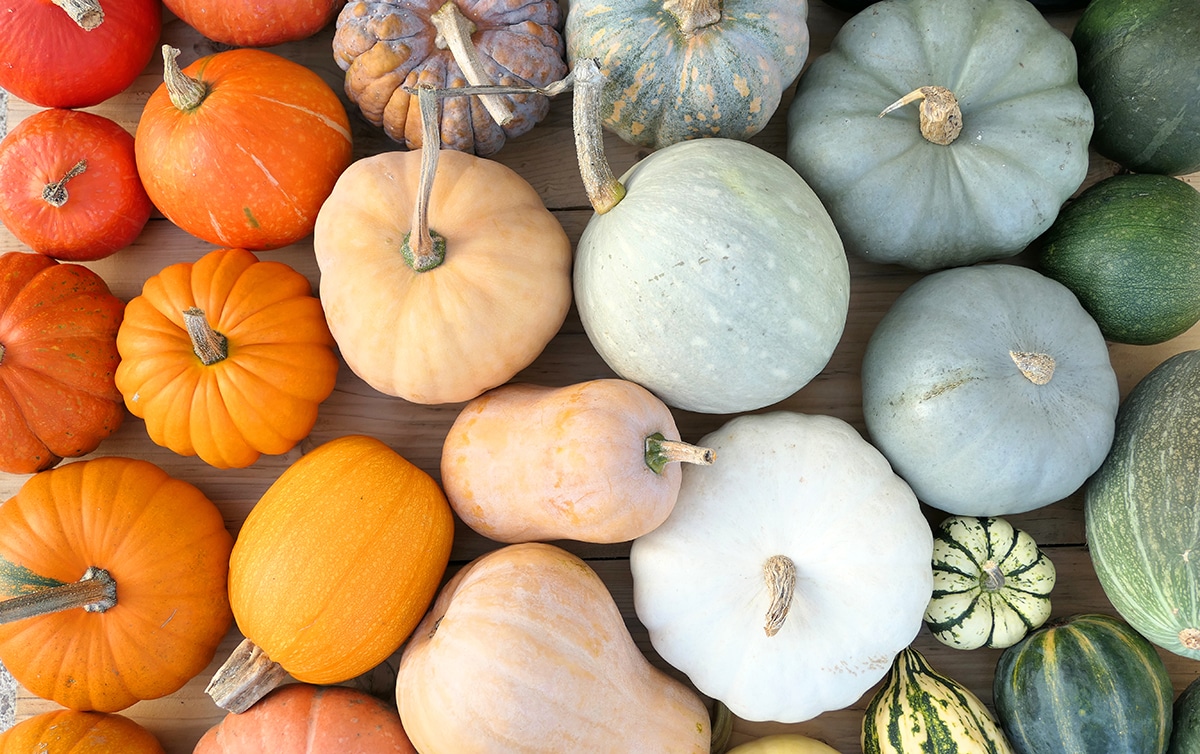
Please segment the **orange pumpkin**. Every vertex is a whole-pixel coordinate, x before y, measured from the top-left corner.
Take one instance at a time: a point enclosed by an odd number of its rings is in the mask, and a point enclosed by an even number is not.
[[[214,245],[257,250],[279,248],[310,234],[319,208],[353,155],[348,115],[336,93],[314,72],[277,54],[255,49],[234,49],[209,55],[180,70],[175,58],[180,51],[164,46],[165,80],[146,102],[134,137],[138,171],[147,192],[162,214],[182,229]]]
[[[319,404],[333,392],[338,367],[333,340],[307,278],[281,262],[261,261],[252,253],[242,249],[217,249],[195,262],[171,265],[146,281],[141,294],[130,301],[116,339],[121,358],[114,380],[132,414],[146,419],[146,430],[153,441],[182,455],[196,455],[217,468],[246,467],[264,454],[282,454],[293,448],[315,425]]]
[[[217,508],[201,491],[146,461],[113,456],[72,463],[33,475],[12,498],[0,506],[0,597],[8,598],[0,603],[0,659],[19,683],[32,693],[72,709],[114,712],[141,700],[161,697],[176,691],[210,663],[232,620],[225,586],[232,539]]]
[[[247,47],[261,47],[305,39],[315,34],[334,18],[346,0],[196,0],[163,0],[167,9],[209,39],[232,46]]]
[[[53,466],[63,458],[83,455],[92,451],[123,423],[124,408],[113,377],[119,359],[115,339],[125,307],[97,274],[79,264],[61,263],[40,254],[12,252],[0,256],[0,472],[27,474]]]
[[[230,713],[203,735],[191,754],[416,754],[405,732],[395,706],[359,690],[345,687],[293,683],[275,689],[241,715]]]
[[[153,734],[131,719],[116,714],[77,711],[64,709],[45,712],[22,721],[0,735],[0,754],[164,754],[164,748]]]
[[[449,559],[454,526],[453,514],[437,482],[377,439],[357,435],[338,438],[319,446],[290,466],[267,490],[245,519],[231,556],[229,594],[237,625],[246,639],[214,677],[207,691],[221,708],[242,712],[288,676],[314,684],[340,683],[374,668],[397,649],[417,624],[434,595]]]

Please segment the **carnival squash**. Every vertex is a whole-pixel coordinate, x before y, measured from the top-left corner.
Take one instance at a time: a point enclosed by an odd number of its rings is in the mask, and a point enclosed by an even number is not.
[[[477,0],[351,0],[338,16],[333,45],[334,60],[345,73],[345,92],[369,122],[381,127],[388,136],[414,150],[424,143],[419,107],[410,90],[421,84],[441,88],[489,85],[546,87],[566,75],[559,4],[553,0],[505,0],[496,3]],[[508,140],[528,132],[549,113],[549,101],[543,94],[529,93],[460,96],[446,101],[437,123],[443,147],[487,157],[497,152]]]
[[[170,265],[146,281],[141,294],[130,301],[116,339],[121,359],[114,378],[131,413],[146,420],[146,431],[154,442],[185,456],[196,455],[217,468],[244,467],[254,463],[262,453],[279,455],[292,449],[314,427],[319,404],[332,393],[339,367],[321,307],[305,277],[280,261],[260,261],[253,253],[239,249],[217,249],[195,261]]]
[[[219,510],[201,491],[146,461],[117,457],[101,457],[34,474],[0,509],[0,626],[0,659],[20,684],[33,693],[70,709],[112,712],[126,708],[138,700],[159,698],[178,690],[210,662],[231,621],[226,585],[231,541]]]
[[[604,125],[631,144],[657,149],[686,139],[716,137],[746,140],[760,132],[776,111],[783,92],[797,77],[809,54],[808,0],[578,0],[571,2],[565,29],[568,61],[572,64],[583,58],[596,59],[606,77],[601,110]]]
[[[176,16],[210,40],[234,47],[264,47],[306,39],[314,35],[330,23],[345,4],[346,0],[164,0],[164,5]]]
[[[161,29],[161,0],[4,0],[0,5],[0,16],[5,20],[0,26],[0,89],[35,105],[51,108],[78,108],[96,105],[125,90],[146,67],[154,53]]]
[[[208,692],[221,708],[241,713],[289,675],[306,683],[329,684],[344,682],[378,665],[400,646],[420,620],[436,592],[449,558],[454,525],[452,512],[435,480],[377,439],[352,434],[326,442],[298,459],[268,488],[245,519],[230,559],[229,597],[238,628],[246,638],[209,682]]]
[[[360,378],[380,392],[417,403],[434,404],[467,401],[507,381],[536,358],[562,326],[571,302],[571,243],[557,218],[546,209],[537,191],[515,171],[494,161],[452,150],[437,150],[435,136],[418,152],[386,152],[356,161],[340,178],[318,215],[313,242],[321,277],[320,296],[328,323],[345,361]],[[436,105],[430,105],[424,127],[436,134]]]
[[[1106,344],[1096,324],[1066,287],[1028,268],[1004,263],[945,270],[922,278],[895,301],[868,340],[862,366],[863,410],[869,436],[923,502],[954,515],[1003,516],[1043,507],[1071,495],[1101,465],[1112,441],[1120,393]]]
[[[90,261],[106,257],[132,243],[148,221],[153,207],[141,183],[136,166],[133,137],[114,121],[88,112],[59,109],[40,110],[19,123],[0,143],[0,220],[20,241],[36,251],[61,260]]]
[[[651,664],[636,646],[609,591],[596,572],[576,556],[546,543],[513,544],[477,558],[450,579],[404,649],[398,670],[396,692],[399,712],[414,746],[423,754],[530,754],[662,752],[708,754],[710,741],[708,713],[696,693]]]
[[[677,503],[664,524],[633,542],[630,557],[636,613],[660,657],[687,675],[701,692],[724,703],[739,718],[756,721],[800,722],[851,704],[883,677],[896,654],[916,637],[932,588],[932,533],[911,490],[889,467],[885,459],[846,422],[830,417],[780,411],[736,417],[698,443],[714,450],[718,461],[711,466],[686,466]]]
[[[918,0],[878,3],[847,21],[833,40],[831,50],[814,61],[801,78],[788,114],[787,158],[825,203],[849,251],[869,260],[929,270],[1016,255],[1051,224],[1063,203],[1080,186],[1089,166],[1087,145],[1093,126],[1092,107],[1077,82],[1075,53],[1070,41],[1025,0]],[[921,99],[920,108],[903,105]]]
[[[26,474],[53,466],[63,458],[83,455],[92,451],[121,425],[125,412],[113,378],[119,359],[115,341],[125,307],[96,273],[78,264],[62,263],[38,254],[11,252],[0,256],[0,472]]]
[[[208,55],[180,70],[177,50],[164,45],[164,81],[147,100],[134,137],[138,170],[149,197],[166,218],[187,232],[215,246],[261,250],[285,246],[311,234],[317,213],[339,175],[352,160],[352,140],[348,115],[336,94],[314,71],[271,52],[254,49],[234,49]]]
[[[678,143],[640,160],[618,182],[603,155],[597,107],[604,78],[594,62],[585,58],[575,65],[575,122],[580,166],[595,213],[584,229],[576,248],[574,286],[576,304],[589,341],[618,376],[645,386],[671,407],[707,413],[732,413],[764,407],[793,395],[825,367],[843,333],[849,305],[849,268],[838,234],[816,195],[786,163],[758,147],[732,139],[700,139]]]
[[[44,712],[25,719],[0,734],[0,754],[164,754],[163,747],[154,735],[135,721],[117,714],[60,709]]]
[[[1172,727],[1174,690],[1166,667],[1151,643],[1125,623],[1108,615],[1083,614],[1050,622],[1001,654],[994,673],[993,696],[997,714],[1016,754],[1040,754],[1044,752],[1079,752],[1083,754],[1160,754],[1165,753]]]
[[[347,687],[291,683],[273,690],[248,710],[239,714],[229,713],[201,737],[191,754],[416,754],[405,732],[395,706],[365,692]]]
[[[1031,629],[1041,626],[1051,615],[1050,592],[1055,585],[1056,571],[1052,562],[1039,548],[1031,536],[1001,518],[953,516],[943,520],[934,532],[933,570],[934,574],[933,595],[925,614],[925,622],[935,637],[944,644],[960,649],[973,649],[981,647],[1004,648],[1016,643]]]
[[[670,513],[679,492],[681,462],[712,463],[712,453],[680,441],[677,427],[668,407],[639,385],[620,379],[599,379],[558,388],[512,383],[496,388],[471,401],[461,411],[444,440],[440,473],[448,500],[461,519],[475,531],[491,539],[507,543],[560,539],[607,543],[629,541],[657,527]]]
[[[1135,386],[1124,401],[1117,418],[1116,436],[1107,459],[1087,484],[1084,509],[1088,551],[1105,595],[1121,616],[1151,642],[1171,652],[1200,660],[1200,605],[1194,585],[1200,576],[1192,533],[1200,520],[1200,499],[1195,482],[1195,470],[1200,462],[1200,444],[1197,440],[1200,388],[1200,351],[1191,350],[1174,355],[1156,367]]]

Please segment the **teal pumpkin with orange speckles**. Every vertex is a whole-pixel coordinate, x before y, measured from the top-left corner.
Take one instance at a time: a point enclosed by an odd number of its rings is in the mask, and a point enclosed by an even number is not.
[[[763,128],[779,106],[783,90],[797,78],[808,54],[807,0],[582,0],[572,3],[565,27],[568,63],[588,57],[596,59],[607,78],[601,111],[605,127],[632,144],[657,149],[688,139],[718,137],[748,140]]]

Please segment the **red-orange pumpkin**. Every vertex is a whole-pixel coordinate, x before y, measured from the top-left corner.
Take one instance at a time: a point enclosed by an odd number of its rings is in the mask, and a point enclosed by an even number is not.
[[[69,710],[64,709],[45,712],[22,721],[0,735],[0,754],[164,754],[164,748],[152,733],[131,719],[115,714]]]
[[[275,689],[243,713],[230,713],[206,732],[195,747],[193,754],[415,754],[394,706],[364,692],[345,687],[294,683]]]
[[[113,379],[119,358],[115,340],[125,307],[96,273],[77,264],[62,264],[39,254],[12,252],[0,256],[0,472],[26,474],[53,466],[63,458],[88,454],[119,427],[125,415],[121,397]]]
[[[162,697],[179,689],[211,661],[218,645],[228,631],[232,618],[227,595],[228,562],[233,543],[218,509],[200,490],[144,460],[103,457],[69,464],[33,475],[14,496],[0,506],[0,599],[0,659],[20,684],[36,695],[75,710],[119,711],[139,700]]]
[[[238,47],[264,47],[307,38],[315,34],[331,21],[347,0],[164,0],[164,4],[173,13],[210,40]]]
[[[121,359],[114,378],[131,413],[144,419],[151,440],[182,455],[196,455],[218,469],[252,465],[262,454],[285,454],[310,432],[317,419],[318,406],[333,391],[339,366],[321,305],[304,276],[282,262],[260,261],[253,253],[239,249],[217,249],[195,262],[172,264],[147,280],[140,295],[130,301],[116,340]]]
[[[285,246],[311,234],[318,210],[352,157],[352,140],[348,116],[336,93],[320,76],[302,65],[261,49],[234,49],[205,56],[180,71],[175,59],[179,51],[164,46],[165,80],[147,101],[134,136],[138,170],[149,196],[164,216],[186,231],[217,246],[262,250]]]

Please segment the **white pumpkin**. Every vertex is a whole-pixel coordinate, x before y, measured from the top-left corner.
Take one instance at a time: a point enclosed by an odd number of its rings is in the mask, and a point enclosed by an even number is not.
[[[932,592],[932,534],[912,491],[891,469],[884,457],[848,424],[837,418],[780,411],[737,417],[701,440],[720,459],[710,467],[685,468],[677,504],[663,525],[633,542],[631,554],[635,610],[663,660],[685,673],[701,692],[722,702],[739,718],[757,721],[800,722],[852,704],[886,674],[896,654],[916,637]]]

